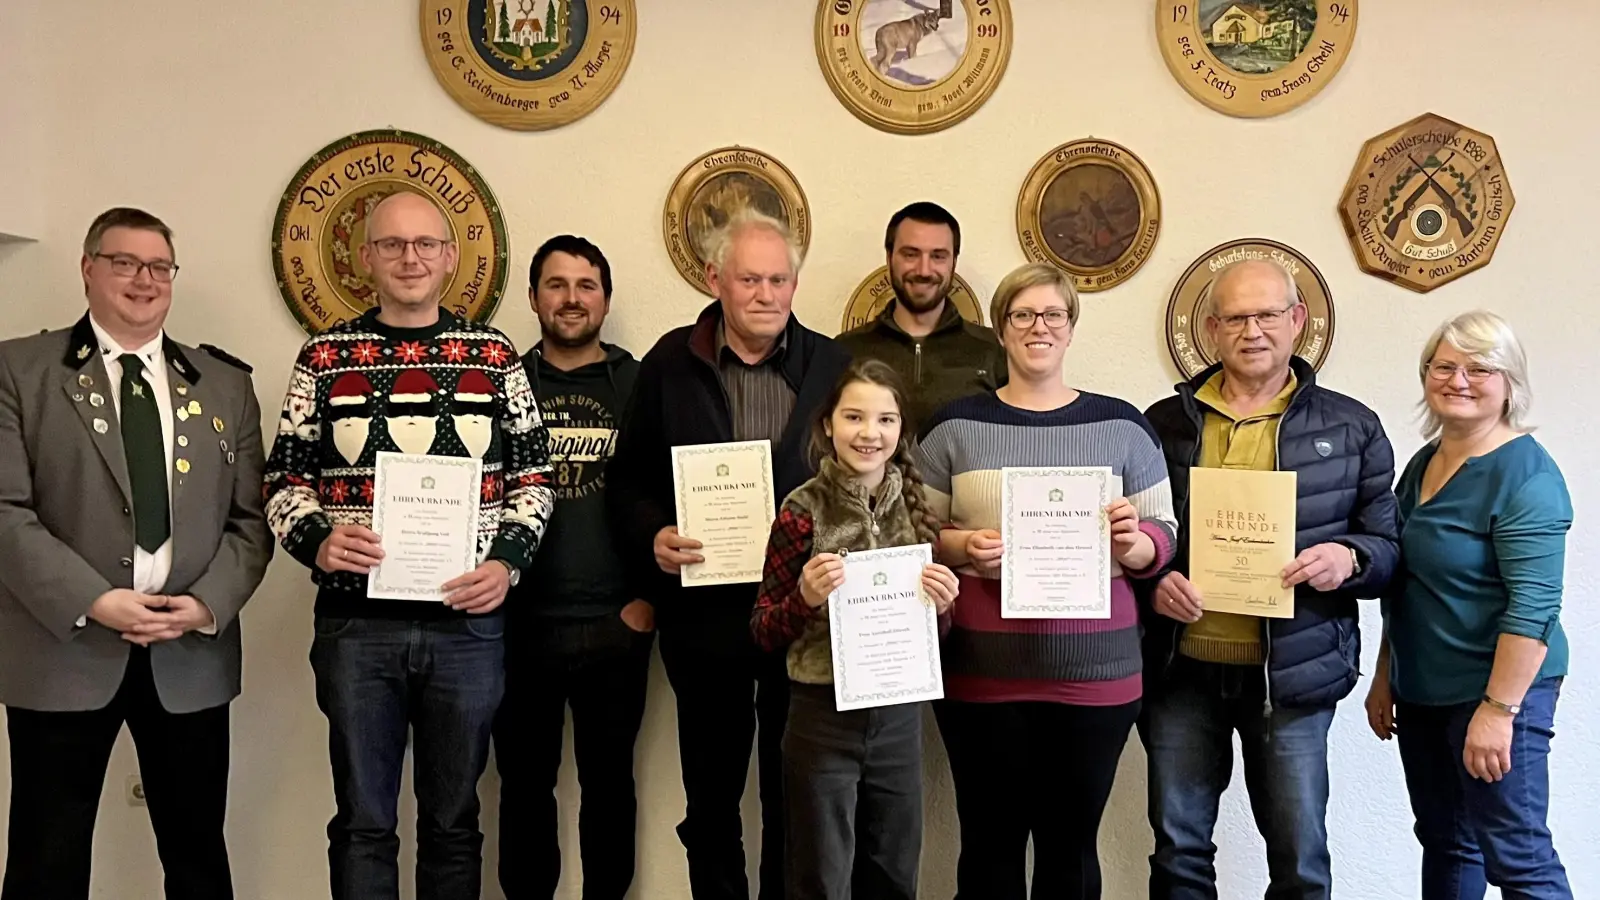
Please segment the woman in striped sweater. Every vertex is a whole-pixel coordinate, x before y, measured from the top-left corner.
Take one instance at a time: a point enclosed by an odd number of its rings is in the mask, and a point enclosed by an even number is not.
[[[1030,834],[1034,842],[1033,898],[1099,898],[1102,889],[1096,837],[1122,750],[1140,709],[1142,671],[1136,603],[1129,579],[1152,577],[1171,559],[1176,529],[1167,472],[1154,431],[1135,407],[1121,400],[1070,388],[1061,381],[1063,355],[1073,339],[1080,303],[1069,276],[1053,266],[1032,263],[1013,272],[998,285],[990,314],[1007,356],[1009,380],[999,391],[958,400],[938,412],[920,450],[929,503],[946,527],[941,533],[941,556],[961,580],[950,635],[943,651],[946,697],[935,709],[954,775],[961,837],[957,897],[1021,900],[1027,896],[1025,855]],[[1109,466],[1124,494],[1110,504],[1113,564],[1110,619],[1001,619],[999,578],[1005,550],[999,533],[1002,467]]]

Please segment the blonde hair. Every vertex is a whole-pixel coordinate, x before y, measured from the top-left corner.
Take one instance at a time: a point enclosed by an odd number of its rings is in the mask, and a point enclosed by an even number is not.
[[[1065,303],[1071,325],[1075,327],[1079,317],[1080,307],[1079,297],[1071,276],[1063,270],[1051,264],[1035,262],[1024,265],[1007,274],[997,287],[993,296],[990,310],[991,326],[1002,340],[1010,307],[1021,293],[1032,288],[1046,286],[1054,288]]]
[[[1424,345],[1419,364],[1419,378],[1425,390],[1429,379],[1427,368],[1440,344],[1447,344],[1477,363],[1496,370],[1506,376],[1507,400],[1501,418],[1513,430],[1524,432],[1533,430],[1526,422],[1532,402],[1526,355],[1520,342],[1509,323],[1499,316],[1486,310],[1474,310],[1451,318],[1439,326]],[[1430,440],[1440,433],[1443,424],[1427,405],[1425,398],[1419,405],[1423,436]]]
[[[803,259],[803,250],[787,224],[783,221],[751,207],[742,207],[735,212],[725,224],[705,236],[703,240],[702,255],[708,265],[721,269],[725,266],[733,245],[738,238],[749,231],[766,231],[781,237],[786,247],[791,268],[798,275]]]

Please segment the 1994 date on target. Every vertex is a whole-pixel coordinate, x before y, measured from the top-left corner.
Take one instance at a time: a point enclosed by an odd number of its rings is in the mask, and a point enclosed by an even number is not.
[[[600,5],[580,0],[562,0],[535,14],[540,5],[530,0],[502,4],[470,0],[421,0],[421,34],[429,64],[440,84],[469,111],[497,125],[520,130],[556,128],[592,111],[614,90],[627,68],[635,42],[635,0],[618,0]]]
[[[1339,24],[1345,24],[1351,16],[1351,9],[1348,3],[1333,2],[1328,5],[1328,12],[1333,21]],[[1175,23],[1186,22],[1191,8],[1184,4],[1180,4],[1173,7],[1171,20]]]
[[[1270,4],[1235,6],[1157,0],[1156,23],[1163,58],[1183,88],[1203,104],[1226,114],[1245,117],[1263,117],[1281,114],[1310,100],[1337,74],[1351,50],[1357,26],[1359,0],[1283,0]]]

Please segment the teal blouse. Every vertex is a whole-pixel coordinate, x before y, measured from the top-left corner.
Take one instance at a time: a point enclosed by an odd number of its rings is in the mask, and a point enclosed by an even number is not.
[[[1513,634],[1540,640],[1549,646],[1538,679],[1567,674],[1568,643],[1559,623],[1566,537],[1574,515],[1565,482],[1555,462],[1533,437],[1524,435],[1464,464],[1429,502],[1418,504],[1422,476],[1438,445],[1433,441],[1414,454],[1395,488],[1401,515],[1402,567],[1384,598],[1383,609],[1391,651],[1391,682],[1398,699],[1422,705],[1446,705],[1479,701],[1487,686],[1500,634]]]

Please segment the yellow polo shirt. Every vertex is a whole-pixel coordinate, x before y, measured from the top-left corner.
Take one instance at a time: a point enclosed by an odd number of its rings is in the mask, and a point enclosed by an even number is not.
[[[1239,416],[1229,408],[1221,393],[1223,373],[1218,372],[1195,393],[1196,400],[1206,408],[1201,441],[1200,467],[1270,471],[1276,468],[1276,445],[1279,422],[1297,385],[1297,380],[1291,371],[1287,386],[1267,405],[1247,416]],[[1205,662],[1260,666],[1264,661],[1260,617],[1207,611],[1199,621],[1186,627],[1178,651],[1188,657]]]

